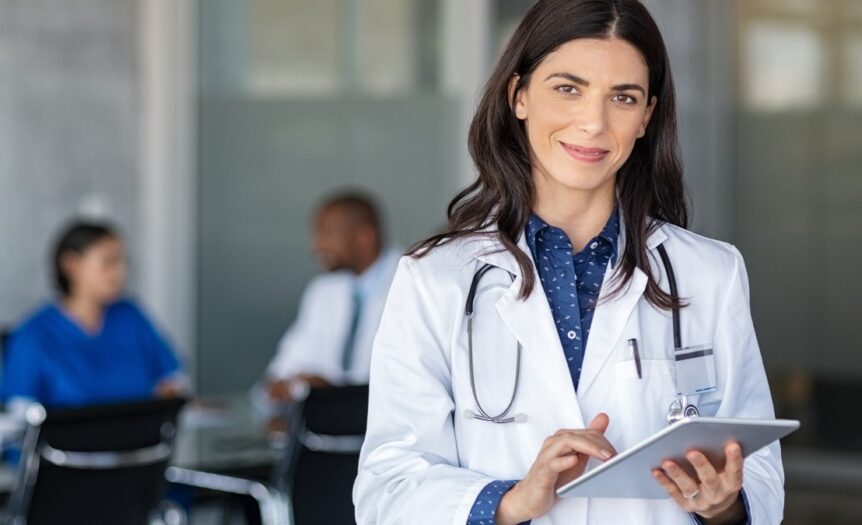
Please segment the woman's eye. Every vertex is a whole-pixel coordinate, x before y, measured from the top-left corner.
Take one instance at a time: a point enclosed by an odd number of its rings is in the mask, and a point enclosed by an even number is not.
[[[637,99],[630,95],[623,94],[619,94],[614,96],[614,100],[621,102],[627,105],[633,105],[637,103]]]
[[[579,93],[576,87],[571,85],[560,85],[555,88],[555,90],[563,94],[570,95],[575,95],[579,94]]]

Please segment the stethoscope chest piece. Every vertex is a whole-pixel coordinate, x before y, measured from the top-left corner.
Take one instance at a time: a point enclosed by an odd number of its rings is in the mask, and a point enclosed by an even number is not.
[[[670,405],[667,416],[668,424],[673,424],[687,417],[695,417],[699,416],[699,409],[693,404],[689,404],[685,396],[683,396],[674,400]]]

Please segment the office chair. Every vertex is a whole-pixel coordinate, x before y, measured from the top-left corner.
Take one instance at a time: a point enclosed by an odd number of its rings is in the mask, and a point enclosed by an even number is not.
[[[358,471],[359,452],[363,442],[366,429],[368,406],[368,385],[312,389],[304,402],[295,405],[295,413],[288,415],[290,440],[285,448],[285,453],[273,473],[273,484],[291,497],[295,525],[324,523],[355,523],[352,495],[352,487]]]
[[[164,473],[172,453],[178,412],[185,403],[185,399],[167,399],[65,409],[45,409],[35,403],[26,410],[27,428],[24,435],[15,486],[8,502],[3,523],[11,525],[83,524],[142,525],[153,521],[165,486]]]

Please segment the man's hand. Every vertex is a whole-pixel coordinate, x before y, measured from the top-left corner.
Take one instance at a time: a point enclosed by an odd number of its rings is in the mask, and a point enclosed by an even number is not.
[[[285,379],[272,380],[267,383],[266,388],[267,394],[272,400],[285,403],[299,400],[308,393],[308,388],[322,388],[332,386],[329,382],[320,376],[312,374],[301,374]]]

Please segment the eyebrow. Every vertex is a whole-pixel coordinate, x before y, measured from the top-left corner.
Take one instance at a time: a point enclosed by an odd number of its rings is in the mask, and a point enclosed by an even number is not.
[[[553,73],[546,78],[546,81],[555,78],[562,78],[570,81],[575,84],[586,87],[590,86],[590,82],[571,73],[559,72],[557,73]],[[626,84],[619,84],[611,87],[612,91],[623,91],[634,90],[639,91],[646,97],[646,91],[641,85],[634,83],[628,83]]]

